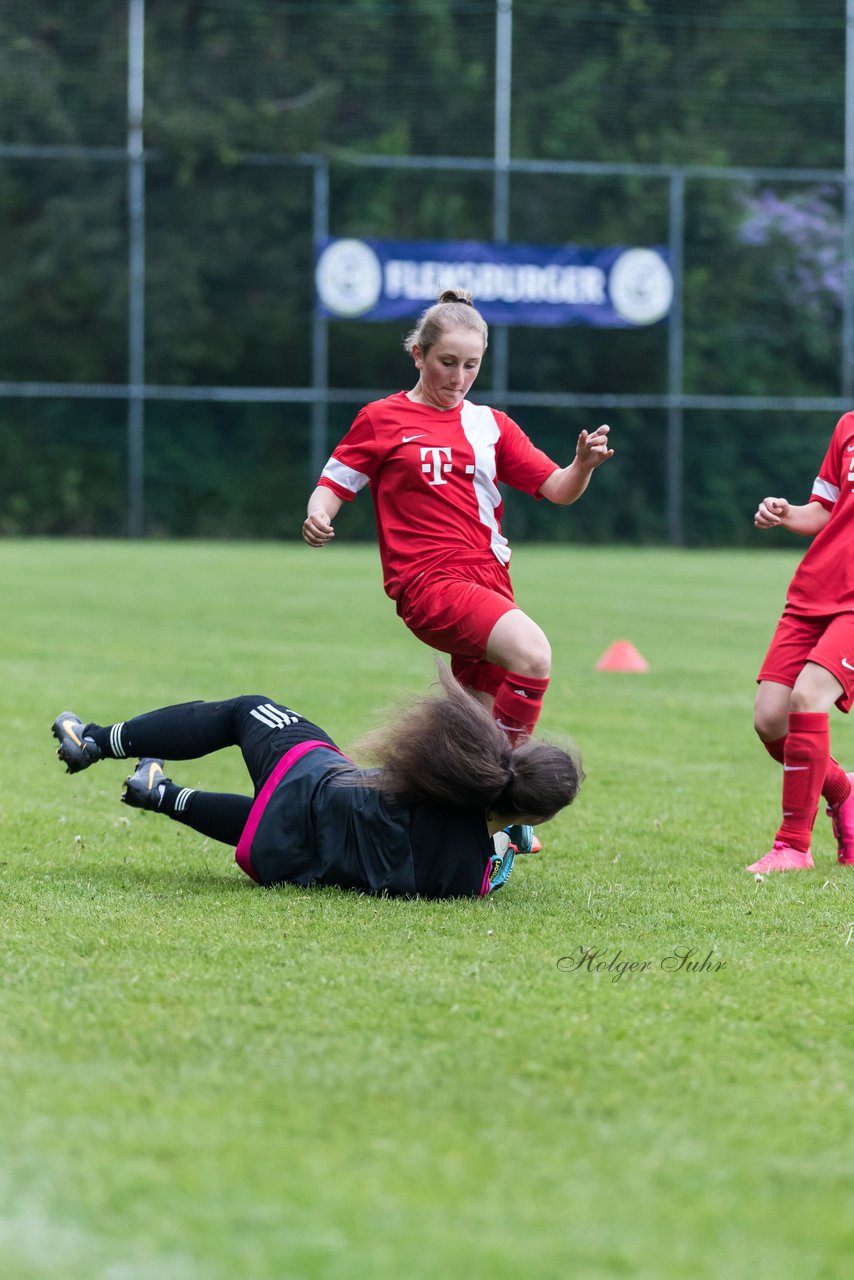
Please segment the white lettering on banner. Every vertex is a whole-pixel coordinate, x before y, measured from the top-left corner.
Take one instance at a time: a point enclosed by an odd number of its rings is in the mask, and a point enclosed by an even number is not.
[[[421,447],[420,451],[422,460],[422,471],[428,475],[432,471],[433,478],[428,482],[431,486],[448,484],[446,480],[442,478],[442,473],[448,473],[452,471],[451,456],[451,449],[447,447]],[[449,461],[442,461],[446,457]]]
[[[384,293],[390,299],[403,298],[415,301],[431,300],[446,288],[465,288],[482,301],[566,304],[604,305],[607,301],[605,273],[597,266],[551,265],[495,263],[423,261],[393,259],[384,263]]]

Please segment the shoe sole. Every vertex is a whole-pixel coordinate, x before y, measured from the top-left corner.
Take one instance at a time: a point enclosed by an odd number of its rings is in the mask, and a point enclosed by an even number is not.
[[[157,811],[157,803],[151,803],[158,786],[170,780],[165,777],[163,770],[163,761],[155,758],[147,758],[146,770],[147,778],[140,777],[142,761],[137,765],[137,770],[125,779],[121,801],[129,806],[150,811]]]
[[[90,766],[94,762],[87,757],[82,742],[68,725],[75,725],[80,723],[76,718],[72,718],[68,713],[62,713],[54,722],[52,726],[52,734],[58,741],[57,756],[66,766],[68,773],[76,773]]]
[[[127,779],[121,797],[121,802],[130,807],[145,809],[148,807],[147,801],[150,792],[136,788],[131,785],[132,779]]]

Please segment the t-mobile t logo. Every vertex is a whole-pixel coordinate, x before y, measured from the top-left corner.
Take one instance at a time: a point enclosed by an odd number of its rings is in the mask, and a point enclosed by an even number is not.
[[[450,447],[420,447],[422,462],[422,472],[429,475],[432,471],[432,478],[428,482],[431,486],[447,484],[446,480],[442,478],[443,473],[449,473],[452,469]]]

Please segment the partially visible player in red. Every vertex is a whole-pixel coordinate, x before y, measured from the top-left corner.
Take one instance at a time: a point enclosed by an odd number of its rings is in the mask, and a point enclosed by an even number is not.
[[[531,733],[537,721],[550,676],[551,650],[545,633],[516,605],[507,566],[512,552],[501,530],[502,500],[498,482],[562,505],[574,503],[587,487],[593,470],[612,456],[607,426],[579,434],[574,461],[563,469],[535,446],[508,415],[465,399],[478,374],[487,342],[487,325],[465,291],[448,290],[423,313],[405,343],[420,376],[414,388],[366,405],[330,458],[311,497],[302,533],[309,546],[322,547],[333,538],[333,521],[344,501],[352,501],[362,488],[369,485],[375,507],[385,589],[407,627],[425,644],[451,655],[455,678],[491,708],[495,719],[512,740]]]
[[[760,529],[782,527],[813,539],[789,586],[786,606],[758,676],[759,686],[755,704],[755,728],[768,753],[783,766],[782,821],[769,852],[746,869],[758,873],[812,868],[811,835],[820,799],[824,795],[837,842],[839,863],[854,865],[854,774],[847,774],[830,754],[829,711],[834,704],[847,714],[854,698],[854,413],[846,413],[837,424],[807,504],[796,507],[783,498],[767,497],[760,504],[753,523]]]

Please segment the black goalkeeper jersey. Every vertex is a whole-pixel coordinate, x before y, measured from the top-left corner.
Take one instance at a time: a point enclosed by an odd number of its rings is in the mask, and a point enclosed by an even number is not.
[[[237,861],[251,877],[266,886],[282,883],[328,885],[370,893],[438,898],[478,896],[485,892],[493,846],[483,813],[462,813],[426,803],[407,805],[388,803],[375,788],[359,781],[367,775],[327,742],[303,742],[286,754],[258,796],[236,852]]]

